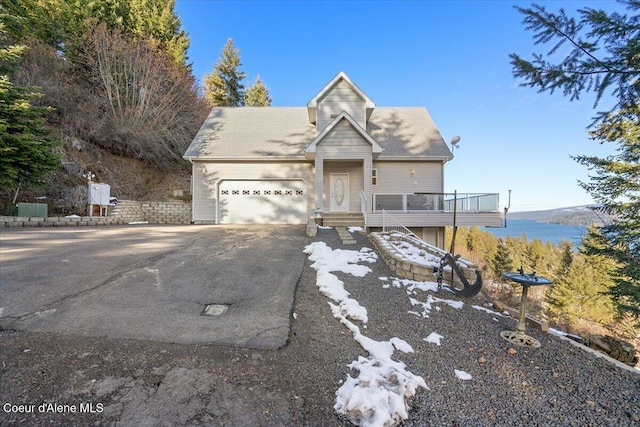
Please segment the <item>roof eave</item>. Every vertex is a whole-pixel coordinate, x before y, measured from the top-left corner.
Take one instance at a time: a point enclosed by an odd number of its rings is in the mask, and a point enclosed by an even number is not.
[[[380,161],[434,161],[445,162],[449,161],[454,157],[450,156],[435,156],[427,155],[405,156],[382,155],[378,156],[377,160]]]
[[[305,161],[309,159],[304,155],[298,155],[296,156],[199,156],[191,157],[187,159],[193,162],[210,162],[214,161],[225,162],[244,162],[248,161],[263,162],[295,161]]]

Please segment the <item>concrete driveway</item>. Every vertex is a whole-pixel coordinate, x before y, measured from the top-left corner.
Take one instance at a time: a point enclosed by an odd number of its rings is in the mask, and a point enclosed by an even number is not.
[[[91,336],[101,336],[191,344],[217,344],[257,348],[276,349],[286,344],[295,288],[306,260],[302,251],[307,241],[304,226],[174,226],[131,225],[125,226],[61,228],[57,229],[5,229],[0,231],[0,325],[5,328]],[[204,314],[208,305],[213,305],[209,311],[212,315]]]

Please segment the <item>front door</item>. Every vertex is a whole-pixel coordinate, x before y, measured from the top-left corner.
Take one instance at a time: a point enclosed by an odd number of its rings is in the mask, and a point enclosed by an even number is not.
[[[330,176],[330,212],[349,212],[349,173],[332,173]]]

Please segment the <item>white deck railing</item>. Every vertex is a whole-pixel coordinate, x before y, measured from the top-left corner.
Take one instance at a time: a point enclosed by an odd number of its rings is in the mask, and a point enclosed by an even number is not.
[[[459,213],[484,212],[499,212],[499,193],[393,193],[377,193],[373,195],[373,211],[417,212],[452,212],[455,210]]]

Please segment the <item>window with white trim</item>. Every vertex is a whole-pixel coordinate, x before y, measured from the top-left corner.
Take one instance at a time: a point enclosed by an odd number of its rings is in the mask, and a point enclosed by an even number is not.
[[[371,182],[372,186],[376,186],[377,184],[378,177],[377,173],[377,169],[372,169],[371,174]]]

